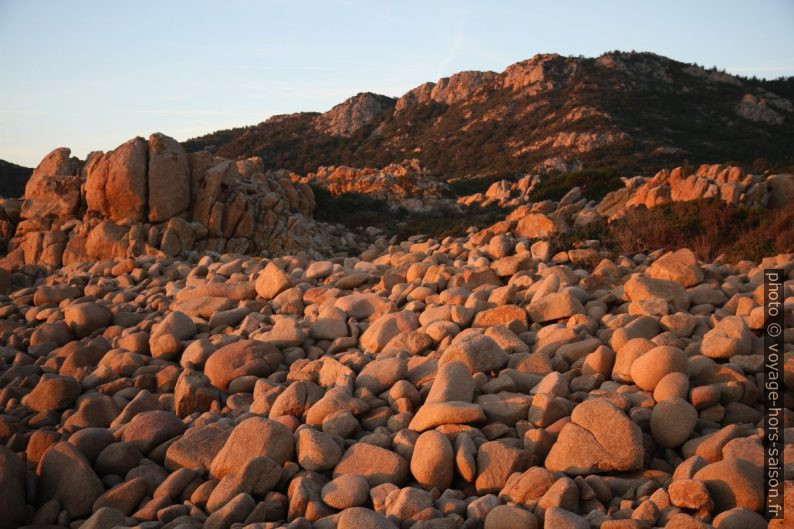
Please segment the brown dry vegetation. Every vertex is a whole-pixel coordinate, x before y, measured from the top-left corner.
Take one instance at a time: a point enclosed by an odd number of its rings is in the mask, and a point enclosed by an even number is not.
[[[613,255],[644,253],[662,248],[672,250],[686,247],[694,251],[699,258],[709,262],[722,255],[731,262],[747,259],[757,261],[767,256],[794,251],[794,209],[752,210],[728,205],[717,199],[674,203],[649,209],[643,206],[629,210],[625,216],[608,224],[604,221],[592,224],[588,227],[554,237],[554,246],[572,248],[580,246],[586,241],[596,239]],[[384,202],[362,195],[349,193],[332,197],[327,191],[314,188],[318,206],[314,214],[319,220],[343,224],[351,230],[359,230],[371,225],[382,229],[389,237],[395,235],[401,240],[420,233],[439,239],[449,236],[462,236],[470,226],[485,228],[503,219],[508,210],[496,207],[484,208],[475,207],[458,210],[454,208],[441,208],[422,214],[408,212],[404,209],[392,210]]]
[[[710,261],[722,254],[730,261],[748,259],[757,261],[766,256],[794,251],[794,211],[789,209],[763,210],[750,210],[730,206],[718,200],[687,201],[650,209],[643,207],[630,210],[625,217],[610,224],[601,238],[616,251],[622,253],[632,253],[645,252],[660,248],[675,249],[686,247],[692,249],[701,259]]]

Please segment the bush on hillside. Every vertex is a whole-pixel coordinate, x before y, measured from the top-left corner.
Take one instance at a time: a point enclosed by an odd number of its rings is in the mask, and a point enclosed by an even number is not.
[[[611,223],[605,233],[606,242],[618,252],[628,254],[646,252],[661,248],[672,250],[685,247],[692,249],[700,259],[711,261],[723,253],[730,262],[745,259],[757,261],[766,256],[794,251],[794,211],[785,208],[773,210],[749,210],[728,205],[717,199],[686,202],[677,202],[654,208],[648,209],[643,206],[629,210],[625,216]]]

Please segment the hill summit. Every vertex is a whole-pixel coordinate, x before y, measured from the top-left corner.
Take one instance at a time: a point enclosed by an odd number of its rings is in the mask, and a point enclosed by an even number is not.
[[[281,168],[306,173],[328,165],[381,167],[407,159],[417,159],[421,165],[445,180],[480,176],[503,177],[541,170],[573,170],[581,167],[632,170],[645,170],[689,161],[694,164],[730,161],[747,164],[763,157],[771,163],[792,163],[786,139],[794,135],[794,83],[791,78],[771,81],[744,78],[650,53],[610,52],[596,58],[570,57],[545,53],[507,67],[503,72],[466,71],[420,85],[396,99],[363,92],[321,114],[308,112],[273,117],[257,125],[215,132],[184,143],[190,152],[210,148],[218,155],[231,158],[262,156],[267,169]]]

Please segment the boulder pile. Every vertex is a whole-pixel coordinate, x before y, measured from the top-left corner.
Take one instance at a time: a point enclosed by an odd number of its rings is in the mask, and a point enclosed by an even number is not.
[[[749,208],[768,207],[782,207],[794,201],[794,174],[748,174],[741,167],[728,165],[715,164],[700,166],[694,171],[685,167],[661,170],[652,177],[637,176],[630,178],[622,178],[624,187],[609,193],[599,202],[584,200],[577,211],[585,210],[588,217],[595,215],[611,220],[623,216],[629,209],[641,206],[649,208],[671,203],[716,198],[729,204]],[[534,207],[554,211],[562,205],[551,201],[537,207],[531,197],[532,190],[546,177],[536,174],[528,174],[516,181],[502,180],[492,183],[485,192],[459,197],[456,202],[461,205],[486,207],[494,205],[507,208]],[[574,187],[577,197],[581,198],[581,190]],[[562,211],[563,216],[571,212]]]
[[[428,171],[422,167],[416,158],[389,165],[381,169],[367,168],[354,168],[343,166],[323,166],[303,177],[293,174],[293,178],[296,182],[314,185],[327,190],[333,195],[340,195],[348,193],[360,194],[386,202],[389,206],[395,209],[400,207],[412,212],[425,212],[437,207],[440,202],[451,196],[451,188],[445,182],[432,178]]]
[[[532,235],[543,223],[510,222],[441,241],[417,235],[399,244],[380,237],[358,256],[316,260],[304,254],[270,258],[212,253],[202,256],[165,251],[183,213],[210,232],[198,241],[261,241],[230,218],[258,218],[262,211],[298,215],[309,207],[309,193],[258,172],[253,161],[213,163],[209,156],[158,155],[162,137],[125,145],[125,154],[95,156],[81,167],[59,150],[37,172],[57,176],[52,182],[33,179],[19,228],[26,233],[65,234],[66,264],[27,289],[6,288],[0,308],[0,529],[21,527],[195,529],[397,529],[764,528],[762,509],[763,268],[785,269],[785,410],[782,418],[788,461],[794,461],[794,326],[794,254],[735,264],[699,262],[689,250],[606,257],[595,241],[584,249],[555,248]],[[102,224],[123,227],[125,235],[146,225],[157,230],[160,253],[94,253],[95,231]],[[117,170],[142,171],[131,152],[149,152],[147,186],[127,189],[124,201],[107,201]],[[190,202],[151,180],[166,163],[180,166],[187,180],[172,184],[193,195]],[[785,467],[787,514],[794,514],[794,466]],[[86,226],[86,253],[102,260],[79,263],[77,226]],[[46,229],[32,230],[34,209],[47,220]],[[64,220],[81,209],[87,199],[83,220]],[[791,527],[791,518],[769,527]]]
[[[216,157],[206,151],[188,154],[177,141],[161,134],[153,134],[149,139],[135,138],[107,153],[93,152],[83,161],[70,156],[69,148],[57,148],[44,158],[28,181],[22,202],[5,200],[0,217],[0,235],[8,241],[8,255],[3,259],[4,267],[39,265],[51,267],[106,259],[147,255],[182,256],[192,252],[205,252],[274,255],[303,252],[316,258],[357,247],[351,235],[335,231],[331,226],[317,224],[311,217],[315,199],[308,186],[292,182],[287,171],[263,171],[261,158],[235,161]]]
[[[624,180],[625,187],[607,195],[596,208],[602,215],[611,219],[621,216],[627,209],[642,205],[650,208],[669,203],[712,198],[716,198],[734,206],[755,207],[780,207],[791,203],[794,198],[794,175],[790,174],[763,175],[759,174],[748,174],[737,166],[713,165],[702,165],[692,172],[683,167],[677,167],[671,170],[662,170],[652,177],[636,177]]]
[[[703,165],[689,175],[684,167],[659,171],[653,178],[639,177],[623,179],[625,187],[609,193],[599,203],[586,197],[580,187],[572,187],[559,201],[547,200],[533,202],[530,194],[544,176],[528,175],[513,183],[503,180],[493,183],[486,192],[458,198],[457,203],[464,206],[498,206],[512,208],[505,221],[497,224],[494,229],[513,229],[521,236],[531,238],[547,238],[558,233],[566,233],[597,221],[611,221],[622,217],[631,209],[639,207],[652,208],[674,202],[684,202],[705,199],[718,199],[732,205],[747,208],[783,208],[794,202],[794,174],[773,174],[769,175],[747,174],[737,166]]]
[[[538,174],[528,174],[514,182],[506,180],[500,180],[491,184],[484,193],[477,193],[460,197],[457,200],[457,204],[465,206],[478,205],[481,207],[488,207],[494,205],[502,207],[517,207],[531,202],[530,194],[541,178]]]

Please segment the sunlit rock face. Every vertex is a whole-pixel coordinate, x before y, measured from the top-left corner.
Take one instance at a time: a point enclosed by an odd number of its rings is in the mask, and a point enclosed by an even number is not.
[[[17,226],[8,225],[8,253],[4,262],[56,267],[91,260],[144,255],[165,255],[174,257],[204,251],[273,255],[304,251],[312,255],[328,255],[352,242],[331,234],[331,230],[313,221],[314,197],[309,187],[292,179],[287,171],[263,171],[261,158],[227,160],[203,151],[189,154],[174,139],[158,133],[148,139],[134,138],[108,153],[94,152],[84,161],[71,157],[69,149],[55,149],[43,159],[28,182],[17,214],[9,210],[6,216],[19,219]],[[15,207],[15,202],[4,203],[4,210]]]

